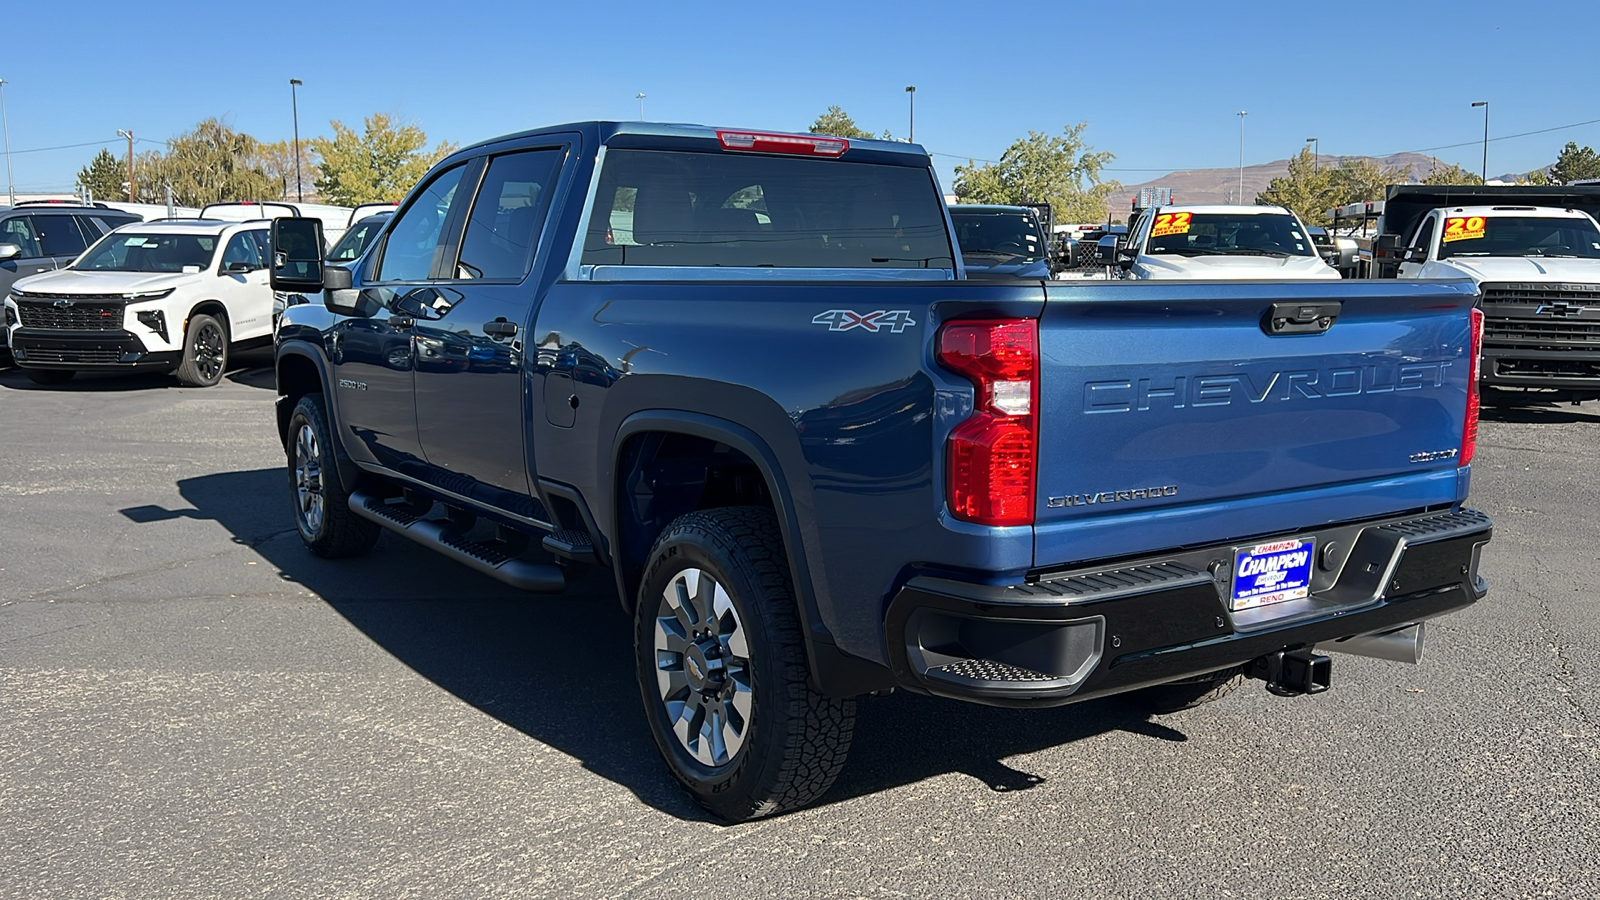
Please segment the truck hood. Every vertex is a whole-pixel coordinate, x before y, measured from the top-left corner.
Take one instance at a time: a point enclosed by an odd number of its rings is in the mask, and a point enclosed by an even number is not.
[[[1169,279],[1261,279],[1282,280],[1338,279],[1340,274],[1317,257],[1217,256],[1200,256],[1190,257],[1141,255],[1136,266],[1138,277],[1152,280]]]
[[[1437,263],[1440,267],[1458,270],[1462,274],[1479,282],[1578,282],[1589,283],[1600,282],[1600,260],[1542,257],[1474,257],[1470,258],[1450,258]]]
[[[54,271],[20,279],[15,284],[15,290],[67,295],[120,294],[169,290],[197,280],[202,275],[179,273],[106,272],[88,272],[67,269]]]

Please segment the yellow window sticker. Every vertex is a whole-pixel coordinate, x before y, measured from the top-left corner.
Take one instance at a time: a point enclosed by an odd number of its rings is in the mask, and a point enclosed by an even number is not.
[[[1187,212],[1158,214],[1152,228],[1151,237],[1158,237],[1179,234],[1187,234],[1190,230],[1192,214]]]
[[[1480,239],[1486,236],[1486,218],[1481,216],[1471,217],[1460,217],[1446,218],[1442,239],[1445,243],[1461,240]]]

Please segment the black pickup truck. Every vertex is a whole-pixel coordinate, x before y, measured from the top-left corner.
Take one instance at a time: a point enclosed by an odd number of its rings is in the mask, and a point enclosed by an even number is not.
[[[843,767],[860,696],[897,688],[999,706],[1042,707],[1122,693],[1165,711],[1214,699],[1252,675],[1281,695],[1317,693],[1330,684],[1330,649],[1416,662],[1424,622],[1485,596],[1476,566],[1491,523],[1464,506],[1476,433],[1476,294],[1464,284],[969,281],[928,155],[916,145],[652,123],[579,123],[487,141],[446,158],[410,193],[369,251],[348,268],[324,263],[316,220],[275,221],[273,285],[322,300],[287,306],[276,334],[277,407],[295,523],[310,551],[330,558],[364,553],[386,531],[529,592],[560,592],[574,566],[604,566],[634,622],[635,667],[647,722],[670,770],[698,802],[734,821],[797,808],[819,797]],[[550,602],[548,630],[563,633],[563,605]]]

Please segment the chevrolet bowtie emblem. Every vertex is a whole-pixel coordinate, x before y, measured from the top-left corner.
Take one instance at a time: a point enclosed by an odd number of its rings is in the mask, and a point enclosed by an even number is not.
[[[1541,306],[1536,309],[1535,314],[1563,317],[1582,314],[1588,307],[1572,305],[1564,301],[1560,301],[1555,303]]]
[[[66,308],[74,305],[74,301],[69,299],[59,299],[54,301],[52,305],[57,308]]]

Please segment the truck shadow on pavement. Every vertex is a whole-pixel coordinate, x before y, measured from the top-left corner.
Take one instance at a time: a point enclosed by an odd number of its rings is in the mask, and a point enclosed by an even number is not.
[[[0,368],[0,389],[89,393],[104,393],[183,388],[174,375],[160,371],[118,372],[81,371],[68,382],[58,385],[39,385],[30,380],[24,370],[16,367],[7,356]],[[225,380],[250,387],[270,390],[275,388],[272,349],[268,347],[236,352],[230,356]]]
[[[1594,403],[1578,406],[1545,402],[1547,403],[1515,406],[1507,405],[1484,405],[1480,414],[1483,421],[1516,424],[1567,424],[1585,422],[1595,423],[1600,421],[1600,404]]]
[[[133,507],[120,511],[130,521],[145,523],[180,517],[215,521],[277,569],[280,578],[311,591],[369,639],[429,681],[532,738],[581,761],[585,768],[626,788],[652,807],[684,819],[712,821],[676,787],[646,729],[632,667],[632,630],[608,571],[592,569],[561,596],[526,595],[386,534],[372,553],[357,559],[333,561],[316,558],[303,547],[293,527],[281,468],[215,474],[177,482],[191,508]],[[1111,699],[1043,711],[996,709],[900,693],[860,701],[852,754],[841,777],[819,805],[839,802],[952,773],[964,773],[996,792],[1022,791],[1043,784],[1044,777],[1009,766],[1002,760],[1115,730],[1171,741],[1187,740],[1183,733],[1153,722],[1129,705]]]

